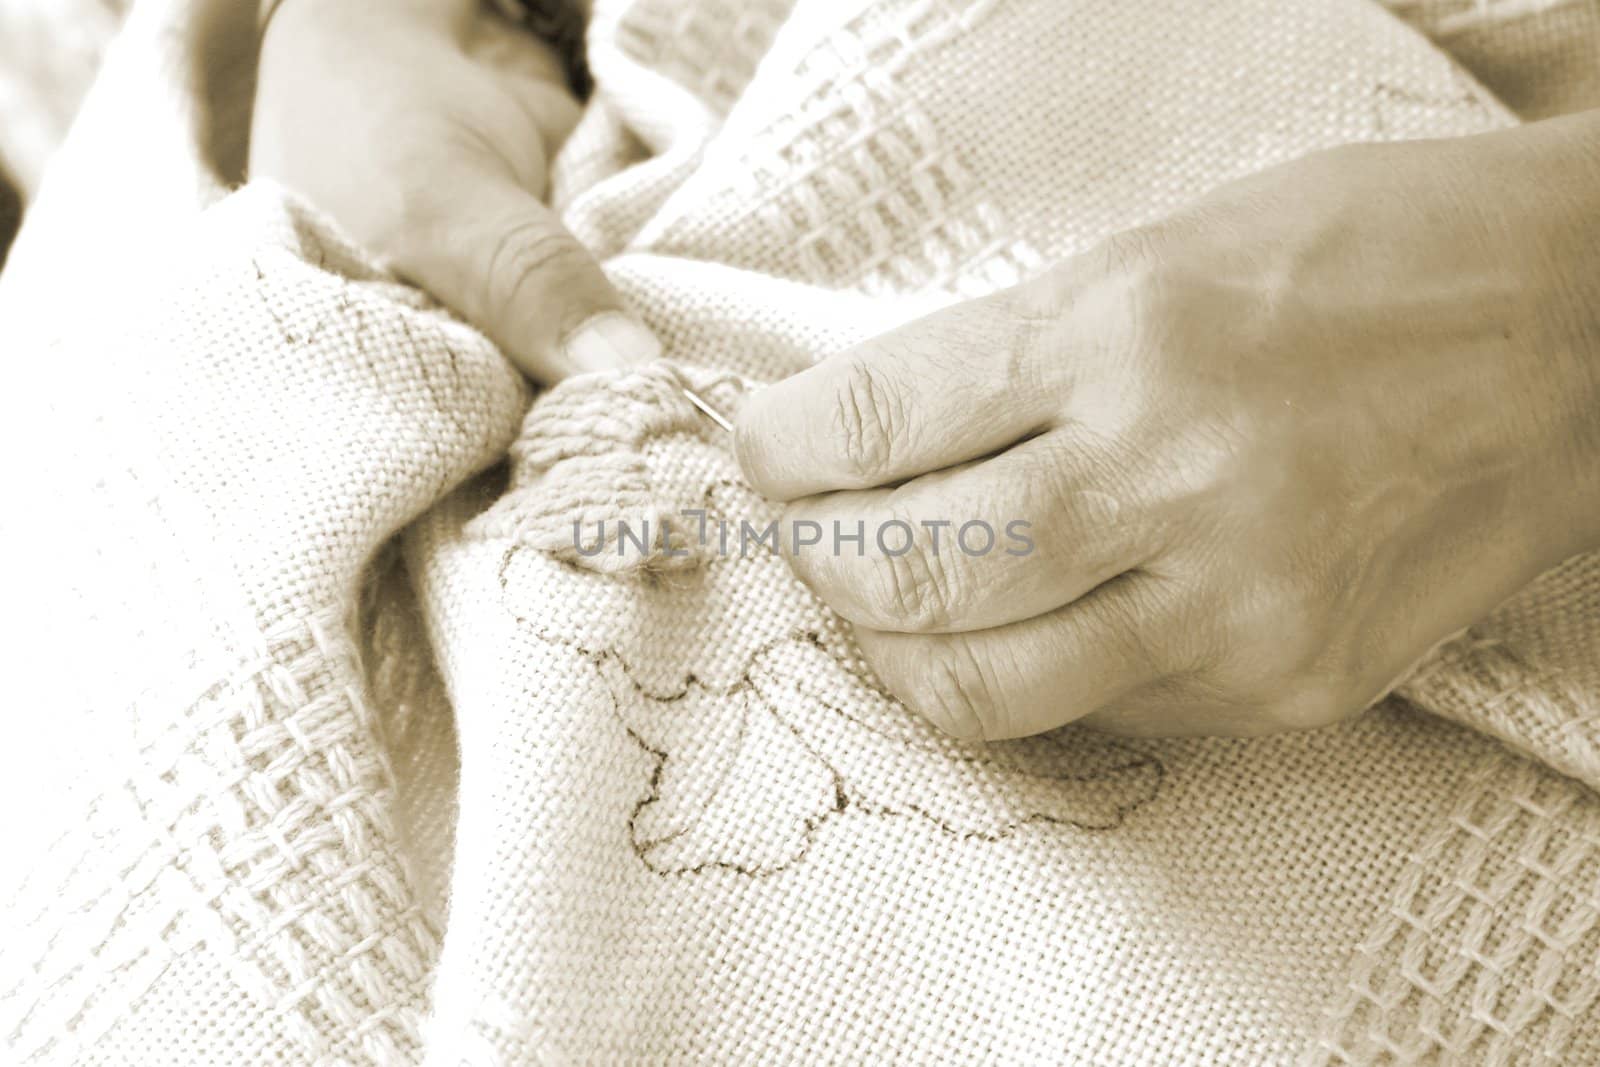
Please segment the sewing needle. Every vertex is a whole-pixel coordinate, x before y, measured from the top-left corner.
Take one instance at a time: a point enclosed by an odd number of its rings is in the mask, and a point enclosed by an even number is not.
[[[691,403],[725,431],[731,434],[734,430],[733,426],[725,416],[692,390],[685,386],[680,386],[681,391]]]

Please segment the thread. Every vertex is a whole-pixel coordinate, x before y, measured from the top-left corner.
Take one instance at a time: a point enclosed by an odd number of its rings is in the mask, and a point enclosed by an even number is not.
[[[722,412],[734,412],[744,392],[735,376],[683,371],[663,361],[632,370],[576,376],[557,385],[531,408],[518,438],[510,449],[510,483],[500,503],[473,523],[474,535],[507,538],[584,569],[614,574],[645,574],[692,569],[703,563],[708,549],[689,538],[663,536],[675,517],[676,505],[655,490],[646,452],[650,440],[673,434],[691,434],[726,445],[725,434],[692,405],[682,391],[685,384],[714,401]]]

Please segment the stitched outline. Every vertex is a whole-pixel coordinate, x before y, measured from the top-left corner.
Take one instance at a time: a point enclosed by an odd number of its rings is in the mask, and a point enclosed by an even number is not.
[[[1060,825],[1085,833],[1118,828],[1130,814],[1161,795],[1167,770],[1158,758],[1120,739],[1104,738],[1105,748],[1128,755],[1126,760],[1085,774],[1043,775],[1009,768],[980,754],[924,753],[930,758],[954,758],[971,766],[991,766],[1003,773],[1062,783],[1102,782],[1127,773],[1148,773],[1154,777],[1133,801],[1115,803],[1105,820],[1077,819],[1037,810],[1015,819],[1002,818],[1000,830],[962,828],[920,804],[891,805],[869,799],[870,789],[850,783],[836,765],[812,744],[767,688],[787,685],[797,697],[903,748],[911,748],[807,685],[803,678],[788,679],[765,660],[782,646],[796,644],[817,648],[846,680],[896,707],[900,702],[886,688],[831,649],[819,629],[801,625],[756,647],[736,679],[724,687],[709,684],[692,670],[680,670],[673,685],[660,692],[639,681],[628,659],[614,646],[593,647],[523,615],[512,604],[509,568],[522,551],[556,564],[559,573],[584,574],[587,580],[638,581],[648,588],[670,583],[666,573],[644,568],[622,573],[591,569],[520,537],[513,531],[491,535],[479,521],[481,515],[466,528],[469,540],[508,540],[495,569],[502,607],[525,633],[544,644],[572,651],[588,662],[611,697],[612,713],[631,739],[655,762],[644,791],[628,815],[629,845],[644,865],[659,874],[694,873],[719,867],[755,878],[777,873],[805,858],[817,829],[832,816],[853,807],[872,815],[915,815],[957,839],[1003,840],[1029,824]],[[680,837],[687,829],[642,844],[638,820],[649,805],[661,802],[665,767],[674,754],[650,743],[628,722],[607,670],[613,664],[639,697],[661,704],[681,701],[693,690],[714,698],[754,699],[828,775],[833,785],[831,805],[801,820],[802,851],[781,863],[752,865],[712,859],[686,868],[658,866],[649,851]],[[718,438],[708,438],[698,413],[674,389],[656,391],[650,399],[662,417],[640,433],[612,440],[613,449],[644,459],[666,439],[684,439],[721,451],[726,445]],[[727,491],[755,496],[738,478],[714,478],[699,494],[708,516],[727,514],[718,496]],[[627,376],[589,382],[586,387],[598,393],[619,393],[625,401],[650,383],[630,382]],[[540,453],[536,469],[544,473],[570,458],[590,456],[587,450],[566,455],[558,448],[554,454]],[[536,404],[525,424],[523,442],[544,427]],[[710,385],[743,385],[736,375],[714,374]],[[697,562],[706,570],[735,557],[714,554]],[[571,433],[562,409],[555,416],[562,437]],[[676,369],[664,364],[660,372],[678,383],[683,380]],[[589,400],[569,396],[564,403],[586,406]],[[513,456],[524,457],[534,450],[513,448]],[[709,796],[719,795],[724,783],[719,781]],[[787,566],[769,555],[768,565]],[[741,743],[749,726],[740,723]]]
[[[630,848],[645,866],[658,874],[685,874],[720,868],[756,878],[776,874],[805,859],[817,830],[831,817],[852,808],[877,816],[915,815],[957,839],[995,842],[1012,836],[1023,827],[1037,824],[1062,826],[1083,832],[1102,832],[1120,827],[1132,813],[1156,799],[1165,787],[1166,767],[1158,758],[1120,739],[1105,738],[1105,748],[1127,754],[1127,759],[1089,773],[1061,775],[1002,770],[1006,773],[1065,784],[1103,782],[1128,773],[1149,772],[1154,779],[1130,801],[1115,804],[1108,820],[1075,819],[1046,812],[1031,812],[1021,818],[1005,820],[997,831],[959,827],[919,804],[896,806],[868,800],[780,709],[756,677],[761,674],[780,682],[780,672],[760,661],[786,644],[804,644],[818,648],[849,681],[896,705],[899,700],[874,680],[863,677],[829,648],[820,632],[809,627],[792,630],[759,646],[737,679],[724,687],[707,683],[692,670],[684,671],[675,685],[662,691],[639,681],[625,656],[616,647],[593,647],[559,634],[519,613],[507,600],[511,585],[506,570],[519,552],[528,551],[553,560],[547,552],[527,546],[512,545],[503,552],[498,570],[502,606],[528,635],[547,645],[572,651],[589,663],[610,696],[612,713],[629,737],[654,761],[644,794],[635,802],[628,819]],[[660,705],[682,701],[694,690],[718,699],[751,692],[773,718],[826,772],[833,784],[833,805],[804,819],[800,831],[805,843],[799,854],[781,863],[748,865],[730,861],[708,860],[689,867],[660,866],[649,853],[684,832],[641,843],[637,820],[648,806],[662,801],[662,777],[673,754],[649,743],[627,720],[621,709],[621,699],[606,675],[606,666],[613,663],[637,694]],[[811,690],[798,677],[790,682],[794,691],[824,709],[897,744],[904,744]],[[952,757],[967,765],[988,766],[992,761],[977,753]],[[725,782],[718,782],[710,796],[718,796]],[[740,724],[741,742],[749,726]]]

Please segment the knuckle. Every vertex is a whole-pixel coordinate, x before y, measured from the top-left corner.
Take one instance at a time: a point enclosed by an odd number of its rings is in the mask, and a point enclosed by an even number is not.
[[[1179,287],[1164,271],[1148,268],[1125,280],[1120,293],[1124,318],[1132,335],[1150,345],[1160,345],[1170,340],[1182,313]]]
[[[565,282],[590,270],[589,251],[575,238],[548,220],[535,218],[517,223],[500,233],[490,250],[487,264],[488,306],[491,313],[497,315],[517,305],[542,288],[560,290]]]
[[[849,365],[838,392],[834,408],[836,428],[846,470],[861,487],[872,486],[892,468],[897,437],[906,427],[896,392],[884,379],[882,373],[863,361],[854,360]]]
[[[1102,324],[1126,344],[1138,348],[1157,348],[1181,333],[1184,287],[1176,272],[1161,257],[1158,238],[1144,231],[1130,231],[1109,238],[1103,248],[1103,272],[1096,287],[1098,298],[1091,303],[1103,313]]]
[[[885,554],[882,562],[876,569],[879,576],[879,591],[875,606],[882,614],[885,622],[904,632],[937,632],[950,625],[959,598],[957,568],[945,556],[926,550],[919,539],[914,539],[909,550],[899,555]]]
[[[911,683],[911,706],[942,730],[958,738],[983,739],[991,734],[996,712],[994,687],[982,662],[962,640],[926,642]]]
[[[1182,583],[1151,578],[1148,574],[1142,582],[1114,580],[1102,604],[1103,624],[1097,636],[1109,653],[1139,676],[1156,679],[1171,679],[1203,672],[1205,651],[1198,647],[1193,635],[1211,619],[1192,601]]]

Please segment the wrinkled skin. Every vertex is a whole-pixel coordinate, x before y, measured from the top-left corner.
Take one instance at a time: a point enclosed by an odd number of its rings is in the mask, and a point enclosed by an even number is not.
[[[547,384],[570,374],[625,366],[657,356],[659,344],[628,312],[595,261],[544,204],[549,162],[580,114],[550,47],[474,0],[282,0],[265,28],[251,135],[250,176],[274,178],[328,213],[359,242],[384,257],[401,276],[421,286],[489,335],[526,374]]]
[[[1471,139],[1335,149],[1221,188],[1172,219],[1125,234],[1021,287],[942,310],[752,396],[737,426],[738,458],[755,488],[788,504],[789,522],[984,521],[1030,521],[1032,553],[931,551],[929,534],[902,556],[811,551],[793,564],[822,599],[854,623],[862,653],[903,701],[957,736],[997,738],[1034,734],[1075,720],[1129,734],[1256,734],[1328,723],[1367,707],[1432,646],[1472,623],[1544,569],[1600,541],[1600,125],[1594,113]]]

